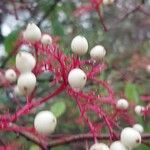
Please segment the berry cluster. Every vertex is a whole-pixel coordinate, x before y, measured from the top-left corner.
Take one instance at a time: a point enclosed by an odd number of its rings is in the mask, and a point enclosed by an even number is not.
[[[106,144],[102,143],[95,143],[95,144],[91,146],[90,150],[118,150],[116,149],[121,150],[133,150],[131,149],[138,147],[141,142],[141,135],[139,135],[143,132],[143,128],[140,124],[136,124],[131,128],[132,127],[127,127],[123,129],[120,136],[120,140],[118,141],[113,142],[110,146],[110,149]]]
[[[71,43],[71,48],[73,55],[69,56],[65,55],[59,47],[57,43],[55,43],[50,35],[46,34],[42,34],[40,29],[33,23],[29,23],[27,27],[23,32],[17,44],[17,49],[15,49],[16,57],[16,65],[15,69],[9,69],[5,71],[5,78],[9,84],[4,86],[9,87],[14,86],[14,93],[17,95],[26,97],[26,104],[20,109],[13,114],[1,115],[0,118],[1,123],[0,128],[1,130],[5,128],[5,130],[18,131],[19,127],[13,126],[13,123],[18,120],[21,116],[26,115],[34,108],[35,108],[51,99],[52,97],[56,96],[62,92],[65,92],[75,100],[80,111],[80,122],[82,122],[90,128],[90,132],[92,133],[95,144],[91,146],[90,150],[126,150],[136,148],[141,142],[141,134],[143,131],[143,127],[139,124],[135,124],[134,116],[129,111],[130,103],[124,98],[116,99],[114,92],[108,83],[98,78],[98,76],[102,71],[106,69],[106,65],[104,63],[104,58],[106,54],[105,48],[101,45],[97,45],[90,50],[90,60],[82,60],[78,57],[85,55],[88,51],[88,42],[86,38],[80,35],[76,36]],[[44,109],[36,115],[34,121],[34,130],[30,131],[32,134],[36,134],[44,136],[48,136],[54,132],[57,124],[57,120],[53,113]],[[58,85],[54,91],[43,97],[36,97],[37,81],[38,76],[45,72],[52,72],[54,76],[52,81],[47,81],[53,86]],[[120,136],[120,140],[112,143],[109,148],[106,144],[97,142],[97,133],[102,134],[104,129],[108,129],[109,136],[111,141],[118,136],[118,132],[122,126],[118,123],[120,119],[129,126],[133,126],[133,128],[129,127],[125,127],[121,132]],[[89,81],[105,89],[107,93],[107,95],[100,94],[97,90],[93,91],[90,86]],[[136,114],[141,116],[144,115],[145,107],[137,105],[135,109]],[[89,113],[90,112],[94,112],[98,121],[94,121]],[[25,51],[20,50],[22,45],[27,45],[30,49]],[[20,129],[27,131],[25,127]],[[15,85],[16,80],[17,80],[17,84]]]

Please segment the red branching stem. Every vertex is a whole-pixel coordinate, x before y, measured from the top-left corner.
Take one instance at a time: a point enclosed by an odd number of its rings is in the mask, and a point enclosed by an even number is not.
[[[145,116],[149,116],[150,112],[150,103],[149,103],[145,106],[144,113]]]
[[[132,125],[134,122],[134,120],[127,110],[122,110],[116,109],[116,100],[114,91],[108,83],[98,78],[98,75],[104,71],[108,67],[102,62],[97,63],[93,60],[89,60],[83,61],[77,56],[73,55],[70,57],[65,55],[59,48],[57,44],[53,44],[49,46],[46,46],[39,42],[35,43],[29,43],[21,39],[17,44],[15,48],[12,52],[12,54],[17,54],[19,47],[23,44],[29,45],[35,49],[35,56],[37,61],[33,72],[37,77],[41,74],[45,72],[53,73],[54,77],[50,83],[53,88],[54,88],[53,92],[50,92],[45,96],[36,99],[36,87],[31,95],[26,98],[27,101],[25,105],[17,110],[14,114],[8,113],[9,114],[0,115],[0,130],[3,131],[17,132],[31,140],[37,144],[43,149],[45,150],[49,147],[54,147],[62,144],[69,143],[76,141],[80,139],[84,140],[89,140],[93,139],[95,143],[99,139],[110,140],[112,141],[118,139],[118,134],[117,129],[121,129],[116,121],[122,118],[124,122]],[[18,121],[20,117],[29,114],[33,108],[36,108],[40,105],[48,101],[52,100],[53,97],[58,96],[61,92],[65,92],[74,99],[80,112],[80,117],[89,128],[91,133],[85,134],[69,136],[64,136],[58,137],[54,139],[52,137],[50,142],[44,140],[32,129],[25,128],[14,125],[14,122]],[[68,81],[68,75],[71,69],[80,68],[86,71],[88,81],[90,81],[100,87],[103,87],[108,94],[104,95],[97,90],[90,90],[94,87],[88,83],[86,89],[80,90],[73,89],[69,86]],[[101,0],[91,0],[95,2],[94,8],[98,10]],[[2,85],[8,88],[13,86],[11,84],[4,81]],[[103,136],[103,131],[106,127],[108,134]],[[91,111],[96,116],[96,120],[91,117],[92,116]],[[3,68],[0,72],[3,76],[4,73]],[[149,109],[149,103],[147,106],[147,113]],[[103,22],[104,29],[106,28],[104,23]],[[18,102],[16,98],[14,99]],[[100,132],[99,136],[97,134]]]
[[[29,129],[19,126],[15,124],[10,124],[8,127],[3,129],[2,131],[13,132],[18,133],[23,136],[27,139],[31,140],[31,141],[40,146],[43,150],[47,150],[47,146],[48,146],[46,139],[46,138],[36,134],[33,130],[34,129]]]
[[[93,68],[90,69],[92,70],[88,72],[87,75],[88,76],[92,77],[97,75],[98,74],[102,73],[107,67],[106,64],[101,63],[103,64],[95,64],[97,63],[93,60],[89,60],[87,61],[82,63],[81,61],[83,67],[83,65],[89,65]]]
[[[97,133],[97,129],[95,128],[87,115],[87,112],[90,111],[95,112],[99,118],[103,118],[104,120],[104,121],[108,127],[110,135],[110,138],[114,136],[114,134],[112,128],[112,121],[109,121],[112,119],[109,119],[109,118],[99,105],[98,106],[96,102],[97,100],[100,101],[95,97],[97,96],[90,97],[88,94],[88,96],[81,92],[77,92],[71,89],[68,89],[68,93],[71,97],[75,98],[75,99],[77,103],[81,114],[81,118],[83,118],[89,126],[94,138],[94,139],[96,143],[96,139],[95,134]],[[83,104],[82,99],[85,99],[85,101]]]
[[[85,146],[86,150],[89,150],[89,145],[87,139],[85,142]]]
[[[66,71],[65,64],[63,64],[65,61],[65,57],[63,57],[62,52],[59,51],[56,47],[55,45],[54,47],[50,47],[50,50],[49,47],[43,47],[48,49],[47,52],[50,52],[51,56],[53,56],[53,60],[54,59],[59,62],[61,69],[60,67],[61,71],[61,75],[63,78],[63,82],[60,87],[56,89],[53,93],[51,93],[47,96],[38,101],[28,102],[24,107],[19,110],[13,115],[6,115],[8,116],[2,115],[0,118],[1,121],[5,121],[7,120],[12,121],[12,122],[17,120],[20,116],[27,114],[29,113],[32,108],[36,107],[43,103],[44,103],[54,96],[58,95],[58,94],[64,90],[67,84],[67,75],[65,69]],[[40,44],[39,46],[37,42],[35,45],[34,43],[35,50],[37,50],[36,53],[36,57],[38,60],[38,55],[40,55],[40,51],[38,51],[40,47]],[[37,70],[39,66],[38,67],[38,63],[37,63],[35,68],[36,70],[35,74],[37,74]],[[19,47],[19,46],[15,48],[18,50],[17,48]]]
[[[109,99],[112,99],[113,102],[115,100],[114,95],[114,93],[112,89],[111,89],[109,84],[105,81],[100,80],[95,78],[96,77],[92,77],[88,76],[88,78],[94,81],[95,83],[100,85],[107,89],[109,95],[107,95],[111,98]]]
[[[145,95],[141,96],[141,99],[144,101],[150,102],[150,96],[149,95],[145,96],[143,96]]]
[[[32,109],[39,106],[40,105],[46,102],[52,98],[53,97],[59,94],[63,91],[64,91],[65,87],[63,83],[61,86],[52,93],[51,93],[45,97],[40,100],[37,101],[37,100],[30,102],[32,103],[27,103],[24,107],[17,111],[15,114],[11,115],[10,114],[5,116],[6,115],[1,115],[0,117],[0,121],[3,121],[1,122],[6,121],[13,122],[17,120],[17,119],[23,115],[24,115],[28,114],[31,110]]]

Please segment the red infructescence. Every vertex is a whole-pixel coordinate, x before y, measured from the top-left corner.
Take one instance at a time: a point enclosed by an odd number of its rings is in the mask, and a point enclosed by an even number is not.
[[[69,56],[65,55],[63,51],[59,48],[58,44],[44,45],[40,42],[32,43],[28,43],[22,39],[17,42],[17,46],[11,54],[16,54],[22,44],[26,44],[33,48],[35,52],[33,52],[35,56],[37,61],[35,69],[33,71],[36,76],[37,76],[46,71],[50,71],[54,74],[54,78],[52,82],[51,80],[52,85],[58,84],[60,86],[52,92],[45,96],[36,98],[35,93],[32,93],[32,97],[30,97],[30,101],[27,102],[23,107],[18,110],[13,114],[5,114],[0,116],[0,130],[9,131],[17,131],[18,129],[28,131],[26,127],[22,128],[22,127],[15,127],[11,125],[21,117],[21,116],[26,115],[30,113],[32,109],[38,107],[39,105],[48,101],[53,97],[58,95],[62,92],[66,92],[69,95],[75,100],[80,111],[80,116],[89,127],[93,135],[94,140],[96,141],[96,137],[97,133],[107,126],[110,134],[110,140],[114,136],[118,128],[120,128],[118,123],[115,122],[120,118],[123,118],[127,122],[131,124],[133,123],[133,118],[129,116],[126,110],[117,110],[115,106],[116,105],[115,96],[114,92],[109,84],[105,81],[98,79],[97,75],[106,69],[106,65],[102,63],[103,64],[98,64],[94,61],[90,59],[91,60],[82,60],[77,56],[73,55]],[[88,80],[90,80],[95,84],[104,88],[107,92],[107,97],[95,91],[89,90],[78,91],[71,88],[68,84],[68,74],[72,68],[82,68],[87,70],[86,72]],[[99,118],[97,122],[94,122],[88,112],[93,112]]]

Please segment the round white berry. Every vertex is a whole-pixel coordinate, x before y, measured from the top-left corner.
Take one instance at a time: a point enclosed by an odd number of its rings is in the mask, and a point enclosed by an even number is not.
[[[116,107],[119,109],[127,109],[129,105],[127,100],[125,99],[119,99],[117,102]]]
[[[105,5],[109,5],[113,3],[114,3],[115,0],[103,0],[103,4]]]
[[[72,88],[81,89],[85,86],[86,83],[87,77],[83,70],[79,69],[80,68],[76,68],[74,69],[73,69],[69,72],[68,79],[69,84]]]
[[[32,73],[23,73],[25,74],[21,74],[18,79],[17,84],[17,85],[19,89],[22,94],[28,96],[26,95],[30,95],[33,91],[36,85],[36,78],[34,74]]]
[[[29,23],[27,26],[26,30],[23,32],[23,35],[24,39],[25,39],[31,42],[35,42],[40,40],[41,36],[41,32],[39,28],[36,24],[32,23]]]
[[[146,69],[149,74],[150,72],[150,64],[146,66]]]
[[[130,149],[137,147],[141,142],[141,137],[140,133],[133,129],[134,128],[127,127],[122,130],[120,139],[123,144]]]
[[[120,141],[117,141],[113,142],[110,146],[110,150],[128,150]]]
[[[36,61],[32,54],[27,52],[19,52],[16,56],[16,66],[18,70],[22,73],[27,72],[31,72],[34,67],[35,67],[36,63]]]
[[[17,77],[16,73],[13,69],[9,69],[5,71],[5,77],[9,82],[13,82],[16,81]]]
[[[135,108],[135,113],[140,116],[142,116],[143,115],[144,107],[139,105],[138,104]]]
[[[42,34],[41,40],[42,44],[47,45],[51,45],[52,43],[52,39],[50,35],[46,34],[44,34],[43,36]]]
[[[91,58],[97,61],[101,60],[106,54],[106,51],[104,47],[100,45],[96,45],[98,46],[93,47],[90,52],[90,54]]]
[[[106,144],[102,143],[97,143],[93,144],[90,148],[90,150],[109,150],[109,148]]]
[[[79,36],[74,37],[71,43],[71,48],[73,52],[74,53],[78,55],[82,55],[86,54],[86,53],[88,49],[88,43],[86,38],[82,36],[78,35]]]
[[[140,133],[143,133],[144,131],[144,130],[143,126],[139,124],[135,124],[134,126],[133,124],[133,129],[134,129]]]
[[[57,122],[56,118],[52,112],[48,111],[43,111],[39,112],[36,116],[34,120],[34,124],[35,130],[39,133],[44,135],[48,135],[54,132],[55,128],[56,128]]]

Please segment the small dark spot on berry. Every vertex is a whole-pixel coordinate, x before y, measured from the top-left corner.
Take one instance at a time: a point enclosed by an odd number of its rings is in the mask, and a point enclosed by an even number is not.
[[[27,92],[28,88],[27,87],[23,87],[24,91]]]
[[[140,140],[138,139],[137,138],[136,143],[140,143]]]

